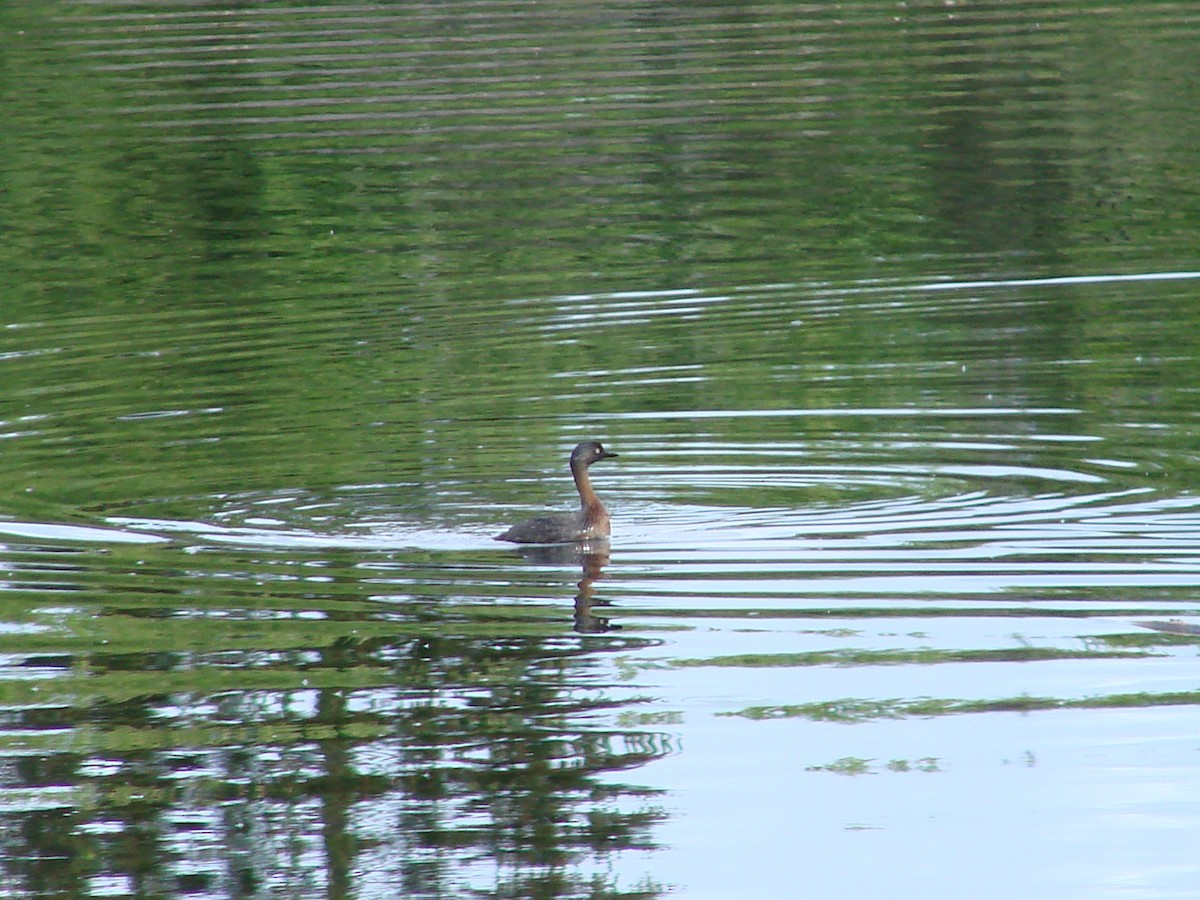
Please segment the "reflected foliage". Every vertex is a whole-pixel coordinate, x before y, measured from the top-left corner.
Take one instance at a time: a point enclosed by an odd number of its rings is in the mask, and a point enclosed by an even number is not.
[[[427,487],[488,446],[497,471],[514,471],[532,448],[554,446],[563,391],[590,412],[890,405],[912,400],[877,367],[921,361],[949,405],[994,396],[1026,404],[1035,388],[1012,359],[1092,359],[1146,349],[1143,322],[1167,319],[1184,331],[1197,315],[1190,300],[1111,329],[1115,308],[1147,303],[1123,289],[1106,300],[1020,298],[999,308],[952,302],[926,316],[888,316],[896,298],[840,296],[829,285],[913,283],[937,276],[1162,270],[1191,265],[1200,201],[1181,159],[1200,141],[1187,31],[1146,31],[1149,3],[1095,8],[910,5],[731,9],[722,3],[633,11],[625,4],[472,7],[470,28],[451,12],[409,7],[215,10],[203,6],[146,11],[120,5],[52,3],[5,6],[11,79],[2,86],[11,125],[0,137],[8,188],[2,272],[12,317],[2,352],[52,355],[57,376],[49,392],[38,366],[8,366],[7,394],[53,442],[11,448],[26,479],[69,505],[403,480],[414,511],[438,507]],[[1135,405],[1149,387],[1181,374],[1164,358],[1118,386],[1107,369],[1051,369],[1035,376],[1059,406]],[[650,393],[628,399],[585,374],[645,369],[661,372]],[[804,285],[795,292],[728,303],[728,286]],[[623,299],[603,316],[604,294],[632,290],[686,293]],[[131,474],[99,480],[116,445]],[[962,370],[962,349],[982,341],[997,348]],[[250,55],[220,52],[253,34]],[[1113,34],[1144,36],[1111,54]],[[830,380],[828,364],[865,368]],[[93,441],[73,440],[83,414]]]
[[[848,699],[807,704],[752,707],[725,715],[738,715],[753,719],[801,717],[821,721],[838,722],[850,724],[875,720],[995,712],[1029,712],[1064,709],[1094,709],[1191,705],[1200,704],[1200,691],[1102,695],[1077,699],[1024,696],[974,701],[938,698],[875,700]]]
[[[650,897],[657,888],[614,883],[604,862],[626,851],[653,849],[652,827],[661,817],[653,790],[628,780],[630,772],[672,750],[668,736],[605,724],[637,698],[596,675],[603,654],[643,646],[640,639],[564,639],[569,607],[519,632],[471,635],[471,625],[409,633],[385,607],[347,602],[356,583],[346,578],[340,596],[309,594],[306,609],[263,601],[264,616],[232,615],[228,597],[173,607],[164,596],[133,603],[119,593],[105,599],[77,584],[73,609],[47,610],[48,593],[3,593],[11,633],[3,635],[6,715],[0,732],[9,827],[0,833],[9,895],[84,894],[97,878],[145,896],[200,892],[239,896],[273,893],[356,897],[364,870],[375,890],[417,897]],[[119,575],[98,553],[78,575],[102,582]],[[167,566],[179,548],[144,548],[157,566]],[[30,635],[59,652],[28,653]],[[45,546],[31,570],[55,554]]]

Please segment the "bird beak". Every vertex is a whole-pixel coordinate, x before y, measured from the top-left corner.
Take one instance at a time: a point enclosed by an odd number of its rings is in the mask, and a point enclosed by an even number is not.
[[[619,456],[619,454],[605,450],[602,453],[601,459],[615,458]]]

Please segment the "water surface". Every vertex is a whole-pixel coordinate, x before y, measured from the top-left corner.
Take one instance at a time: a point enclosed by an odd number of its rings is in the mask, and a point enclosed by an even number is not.
[[[3,313],[0,317],[0,896],[487,897],[1167,897],[1195,895],[1200,538],[1197,395],[1200,271],[1196,258],[1194,19],[1178,4],[855,4],[848,6],[483,3],[229,7],[66,2],[5,7]],[[615,524],[610,545],[519,549],[491,539],[515,519],[573,503],[565,457],[585,437],[622,454],[593,472]]]

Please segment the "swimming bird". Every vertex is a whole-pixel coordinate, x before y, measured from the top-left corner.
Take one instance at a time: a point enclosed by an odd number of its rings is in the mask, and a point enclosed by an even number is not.
[[[514,525],[495,539],[520,543],[545,544],[578,542],[608,537],[610,533],[610,516],[592,488],[587,467],[598,461],[618,457],[617,453],[607,451],[598,441],[583,441],[575,447],[570,456],[570,469],[581,500],[580,512],[539,516]]]

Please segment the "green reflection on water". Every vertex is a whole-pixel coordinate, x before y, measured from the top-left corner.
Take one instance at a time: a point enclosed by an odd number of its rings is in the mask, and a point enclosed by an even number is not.
[[[1048,647],[1016,647],[1000,649],[974,650],[957,650],[926,648],[907,650],[837,650],[779,654],[754,654],[715,657],[710,659],[676,659],[670,664],[680,667],[762,667],[882,665],[928,665],[946,663],[980,662],[984,663],[1037,661],[1067,659],[1096,659],[1153,656],[1150,652],[1076,650]]]
[[[726,716],[739,716],[751,719],[798,718],[850,724],[885,719],[913,718],[991,712],[1032,712],[1045,710],[1131,708],[1189,705],[1200,703],[1200,692],[1177,692],[1103,695],[1078,699],[1066,699],[1026,696],[976,701],[933,698],[879,700],[847,699],[834,701],[789,705],[756,706],[733,712],[717,713]]]
[[[9,449],[29,485],[66,504],[178,496],[193,508],[212,492],[409,480],[406,499],[417,512],[437,507],[423,485],[456,472],[484,447],[497,470],[516,471],[529,448],[556,445],[563,415],[656,410],[902,406],[935,389],[946,404],[1000,394],[1009,403],[1136,409],[1148,388],[1180,376],[1168,360],[1130,369],[1128,355],[1148,352],[1135,287],[1101,299],[1037,294],[1001,308],[966,303],[923,315],[882,315],[852,298],[813,303],[812,290],[838,284],[901,283],[961,273],[1165,270],[1190,257],[1200,202],[1171,161],[1198,142],[1193,79],[1174,78],[1187,42],[1139,41],[1123,48],[1119,90],[1094,51],[1117,31],[1146,35],[1141,3],[1086,14],[1056,6],[1009,13],[1004,30],[970,10],[806,10],[800,19],[775,6],[736,14],[710,6],[634,17],[602,5],[595,20],[566,5],[527,20],[501,7],[486,46],[496,72],[455,71],[486,43],[415,11],[382,9],[344,23],[334,10],[228,24],[254,26],[261,57],[223,60],[202,39],[222,24],[200,15],[167,41],[119,7],[7,6],[12,41],[3,144],[8,218],[0,256],[13,329],[3,337],[6,353],[53,353],[54,383],[41,365],[8,366],[7,394],[50,440]],[[702,300],[741,286],[800,284],[772,302],[709,303],[696,315],[632,315],[603,330],[568,325],[585,304],[555,298],[624,290],[697,290]],[[288,35],[304,28],[393,35],[372,56],[332,47],[329,62],[359,76],[322,91],[322,64],[289,65]],[[583,373],[629,372],[647,367],[696,366],[695,377],[615,391]],[[520,87],[528,40],[541,46],[535,70],[542,91],[496,90],[508,80]],[[792,425],[733,421],[712,424],[732,441]],[[1147,316],[1192,329],[1196,306],[1190,298]],[[919,379],[853,367],[940,363]],[[1054,360],[1040,372],[985,362],[994,346],[1008,359]],[[811,432],[840,433],[843,423],[814,419]],[[358,115],[335,128],[311,113]],[[560,46],[567,23],[583,48]],[[1070,358],[1096,361],[1073,371],[1057,364]]]
[[[4,778],[11,816],[24,822],[24,832],[4,838],[6,860],[35,860],[62,852],[78,862],[68,870],[8,872],[33,891],[79,891],[89,879],[116,872],[153,892],[217,887],[230,864],[248,885],[283,879],[303,894],[324,883],[328,892],[349,894],[355,862],[380,846],[403,844],[405,861],[379,870],[390,885],[420,896],[445,896],[464,890],[462,867],[471,864],[499,896],[650,897],[661,891],[648,879],[634,886],[588,872],[623,852],[653,848],[652,827],[666,815],[653,801],[659,792],[622,776],[672,751],[669,736],[611,719],[639,701],[600,670],[604,653],[644,646],[640,637],[570,635],[571,605],[492,605],[488,597],[464,596],[447,558],[419,553],[362,567],[363,556],[194,551],[165,544],[67,550],[47,544],[8,551],[6,563],[26,580],[54,577],[40,589],[0,590],[0,755],[17,767]],[[419,591],[370,603],[398,567]],[[190,833],[222,846],[215,854],[179,848]],[[361,819],[363,810],[386,810],[388,826]],[[196,868],[192,879],[178,880],[180,866]],[[298,851],[280,854],[280,839]]]

